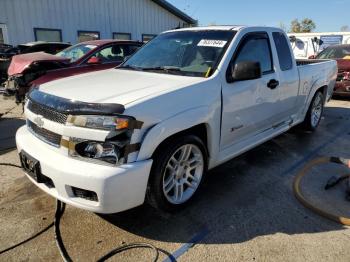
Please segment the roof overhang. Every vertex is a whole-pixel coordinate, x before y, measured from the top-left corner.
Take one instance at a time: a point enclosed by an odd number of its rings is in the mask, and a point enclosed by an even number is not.
[[[197,24],[197,20],[194,19],[183,12],[168,2],[164,0],[151,0],[174,15],[185,21],[187,23],[192,25],[196,25]]]

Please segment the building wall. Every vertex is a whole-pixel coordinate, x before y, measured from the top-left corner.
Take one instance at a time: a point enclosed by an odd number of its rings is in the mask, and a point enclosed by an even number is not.
[[[184,24],[182,20],[150,0],[0,0],[0,23],[6,24],[8,33],[9,43],[14,45],[35,40],[33,28],[43,28],[62,29],[62,41],[66,42],[77,43],[77,30],[88,31],[99,31],[101,39],[105,39],[112,38],[112,32],[132,33],[132,40],[142,40],[142,34],[157,34],[163,31],[171,29]]]

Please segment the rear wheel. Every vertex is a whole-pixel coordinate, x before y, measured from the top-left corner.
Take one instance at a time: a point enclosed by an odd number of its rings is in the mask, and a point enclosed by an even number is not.
[[[199,190],[203,177],[207,170],[207,156],[206,149],[202,141],[197,137],[189,134],[188,136],[176,138],[162,146],[156,153],[153,158],[153,164],[147,194],[149,203],[156,208],[166,211],[172,211],[181,208],[189,202]]]
[[[302,126],[305,130],[310,131],[315,131],[318,126],[321,120],[323,112],[324,106],[324,97],[321,91],[317,91],[311,103],[304,121],[302,124]]]

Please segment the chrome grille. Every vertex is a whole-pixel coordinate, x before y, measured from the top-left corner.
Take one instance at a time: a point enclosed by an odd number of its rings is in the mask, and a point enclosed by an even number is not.
[[[39,115],[43,116],[44,118],[58,123],[65,124],[68,117],[67,115],[59,112],[55,110],[37,103],[30,100],[28,102],[27,109],[32,112]]]
[[[53,146],[58,147],[60,146],[61,139],[61,135],[55,133],[43,128],[38,127],[37,125],[29,120],[27,120],[27,126],[30,131],[38,138],[43,141]]]

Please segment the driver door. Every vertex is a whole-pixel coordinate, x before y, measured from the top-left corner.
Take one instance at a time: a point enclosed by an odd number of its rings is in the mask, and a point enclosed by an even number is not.
[[[274,69],[272,56],[270,39],[266,32],[253,32],[245,35],[242,39],[235,53],[232,58],[231,63],[235,63],[246,61],[255,61],[260,63],[262,74],[262,78],[251,80],[238,81],[231,83],[224,81],[222,88],[222,101],[223,105],[220,150],[222,151],[248,139],[252,139],[258,134],[267,130],[277,123],[275,107],[279,97],[278,86],[273,88],[269,87],[271,81],[278,81],[278,77]]]

